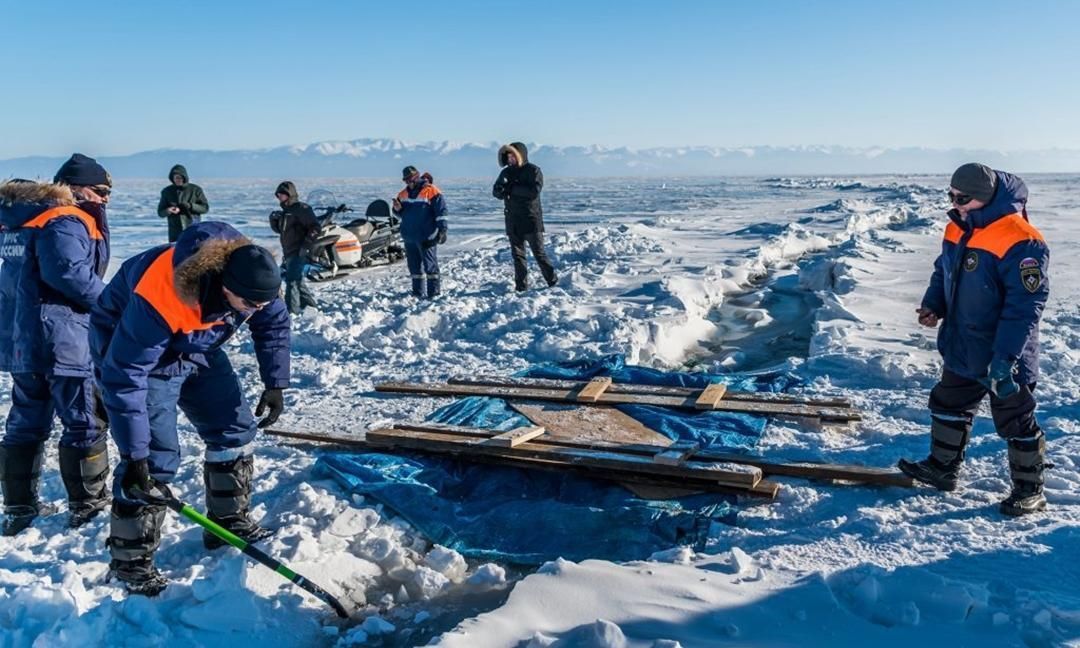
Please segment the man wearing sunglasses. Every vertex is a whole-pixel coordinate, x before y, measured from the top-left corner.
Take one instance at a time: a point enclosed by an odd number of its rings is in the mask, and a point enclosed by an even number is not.
[[[38,500],[38,487],[46,445],[55,417],[60,417],[59,468],[68,496],[71,528],[81,526],[106,507],[109,498],[106,484],[109,467],[105,422],[100,415],[87,336],[89,312],[105,285],[102,280],[109,261],[109,230],[105,216],[112,183],[107,171],[92,158],[76,153],[57,171],[52,184],[15,180],[0,185],[0,351],[0,369],[12,374],[11,404],[0,449],[0,473],[5,507],[2,534],[15,535],[30,525],[36,517],[52,511]]]
[[[942,377],[931,393],[931,453],[922,461],[901,460],[898,467],[909,476],[947,492],[955,489],[978,405],[988,393],[997,434],[1006,440],[1013,492],[999,505],[1003,515],[1018,516],[1044,509],[1045,437],[1035,417],[1036,403],[1032,394],[1037,380],[1039,342],[1038,325],[1049,291],[1048,276],[1049,250],[1040,232],[1028,222],[1026,207],[1028,189],[1019,177],[972,162],[956,169],[948,193],[951,206],[941,254],[934,264],[934,273],[917,314],[921,325],[935,328],[940,323],[938,346],[944,361]]]
[[[111,572],[131,592],[156,596],[169,582],[157,570],[152,559],[159,543],[165,508],[142,497],[172,480],[180,464],[180,440],[177,429],[177,409],[182,410],[205,444],[204,480],[209,517],[251,543],[270,534],[250,516],[253,469],[252,443],[258,428],[273,424],[284,409],[283,391],[289,384],[290,318],[280,294],[280,268],[268,250],[253,244],[230,225],[213,221],[197,223],[184,230],[175,244],[158,246],[124,261],[92,310],[90,339],[115,442],[122,456],[114,480],[110,536]],[[248,326],[264,389],[254,416],[267,415],[257,424],[223,346],[244,323]],[[211,549],[223,545],[215,536],[204,535],[204,544]]]

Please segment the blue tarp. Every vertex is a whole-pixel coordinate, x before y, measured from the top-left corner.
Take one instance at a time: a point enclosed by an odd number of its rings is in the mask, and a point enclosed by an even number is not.
[[[702,549],[712,523],[735,523],[734,498],[711,493],[663,501],[640,499],[619,485],[572,475],[462,462],[425,456],[372,453],[339,453],[322,456],[316,466],[317,473],[329,476],[351,492],[369,496],[403,517],[431,540],[473,558],[532,565],[557,558],[627,560],[646,558],[652,553],[681,543]],[[703,387],[711,382],[723,382],[733,389],[749,391],[782,391],[796,382],[792,374],[732,375],[667,372],[625,365],[622,356],[608,356],[596,361],[557,365],[538,365],[518,375],[527,377],[584,380],[600,375],[610,376],[617,382],[654,385]],[[647,406],[621,406],[622,411],[674,440],[694,440],[706,447],[728,451],[744,451],[752,448],[765,426],[764,418],[717,412],[688,413]],[[461,399],[433,413],[428,421],[505,430],[529,423],[499,399],[472,397]]]

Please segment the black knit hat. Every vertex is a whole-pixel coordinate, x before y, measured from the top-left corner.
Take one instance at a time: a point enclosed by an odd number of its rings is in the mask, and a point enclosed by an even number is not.
[[[977,163],[968,163],[958,167],[952,176],[950,186],[958,191],[984,203],[990,202],[995,192],[997,181],[997,175],[990,167]]]
[[[96,186],[101,185],[112,186],[111,175],[94,159],[79,153],[74,153],[60,168],[55,174],[53,182],[75,186]]]
[[[279,296],[281,283],[281,270],[269,251],[262,247],[252,244],[238,248],[230,254],[222,273],[222,282],[225,287],[240,297],[256,303],[263,303],[271,301]]]
[[[413,176],[419,173],[417,168],[411,165],[405,167],[402,171],[402,180],[407,181]]]

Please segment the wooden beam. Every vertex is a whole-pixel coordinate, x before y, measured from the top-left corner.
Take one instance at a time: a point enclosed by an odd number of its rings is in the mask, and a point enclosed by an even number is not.
[[[720,400],[722,399],[726,391],[726,385],[719,383],[711,383],[700,394],[695,402],[695,408],[701,410],[708,410],[715,409]]]
[[[552,402],[573,403],[579,402],[575,390],[514,387],[497,387],[478,385],[453,385],[442,383],[415,383],[389,382],[375,385],[375,391],[382,393],[401,393],[434,396],[484,396],[507,399],[536,400]],[[860,420],[860,415],[852,410],[820,407],[798,404],[740,401],[723,399],[714,406],[713,411],[726,411],[768,416],[805,417],[817,420],[825,418],[831,421],[845,421]],[[695,408],[696,397],[667,396],[605,392],[599,395],[594,403],[603,405],[642,404],[699,411]]]
[[[913,487],[915,482],[911,478],[896,470],[862,466],[796,461],[791,462],[773,461],[760,457],[703,449],[694,453],[693,460],[698,462],[731,463],[759,467],[766,476],[784,476],[818,480],[851,482],[877,486]],[[546,436],[535,440],[538,444],[598,450],[613,450],[650,457],[667,449],[662,446],[643,444],[612,444],[594,441],[585,443]],[[412,429],[436,432],[442,430],[453,434],[490,436],[493,432],[477,428],[426,423],[422,424],[401,423],[393,426],[400,429]]]
[[[601,452],[525,442],[514,448],[502,448],[489,446],[474,438],[459,436],[398,429],[379,429],[368,431],[366,438],[369,443],[403,448],[440,450],[455,454],[485,454],[501,456],[517,456],[563,462],[602,469],[618,470],[623,472],[653,474],[680,478],[697,483],[715,483],[734,488],[750,488],[760,479],[751,474],[738,473],[709,469],[697,469],[686,466],[670,466],[654,463],[650,458],[610,451]]]
[[[538,426],[527,426],[518,428],[490,437],[487,441],[487,443],[494,446],[507,447],[511,448],[516,447],[522,443],[529,441],[545,434],[545,428]]]
[[[595,403],[607,388],[611,386],[613,380],[609,377],[596,377],[591,380],[578,392],[576,400],[580,402]]]
[[[478,376],[456,376],[447,381],[451,384],[492,386],[493,387],[534,387],[552,389],[577,390],[586,385],[585,381],[577,381],[497,376],[480,375]],[[839,398],[819,398],[772,392],[748,392],[728,390],[723,397],[730,400],[811,405],[820,407],[849,408],[853,405],[848,400]],[[643,385],[628,383],[614,383],[606,390],[611,393],[642,394],[651,395],[693,397],[700,393],[701,389],[697,388],[665,386]]]

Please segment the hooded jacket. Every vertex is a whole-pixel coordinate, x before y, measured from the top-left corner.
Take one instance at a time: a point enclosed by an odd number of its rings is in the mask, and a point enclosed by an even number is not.
[[[412,187],[401,190],[397,197],[402,206],[398,213],[401,220],[401,236],[405,242],[419,244],[436,240],[439,231],[447,228],[447,208],[443,196],[438,188],[429,181],[430,175],[425,173]]]
[[[319,221],[311,207],[305,203],[299,201],[298,192],[293,182],[287,181],[278,184],[277,193],[284,192],[289,197],[279,210],[272,212],[270,218],[270,228],[279,235],[283,256],[287,258],[299,255],[305,252],[305,248],[317,239],[320,229]]]
[[[499,148],[498,157],[499,164],[503,168],[493,187],[493,197],[504,201],[504,210],[506,233],[513,238],[519,238],[528,234],[544,231],[544,227],[540,195],[544,182],[541,168],[529,162],[527,146],[519,141]],[[516,152],[521,162],[521,166],[513,167],[507,165],[507,156],[511,151]]]
[[[943,318],[937,344],[948,370],[970,379],[985,378],[992,360],[1000,358],[1017,363],[1018,383],[1031,384],[1038,378],[1039,322],[1049,291],[1049,250],[1040,232],[1028,222],[1026,213],[1027,187],[1019,177],[996,170],[998,180],[996,192],[986,207],[968,212],[966,220],[954,209],[949,212],[950,221],[946,227],[941,254],[935,262],[932,278],[921,305]]]
[[[168,176],[170,184],[162,189],[158,207],[158,217],[166,218],[171,215],[166,211],[171,205],[180,208],[180,215],[189,217],[197,222],[201,216],[209,211],[209,205],[202,188],[198,185],[189,182],[189,177],[184,165],[177,164],[171,168]],[[184,181],[183,185],[178,186],[172,183],[172,177],[177,174],[181,175]]]
[[[0,363],[0,370],[16,373],[50,373],[61,376],[90,377],[92,373],[87,338],[89,312],[104,287],[103,277],[109,262],[109,233],[104,205],[88,204],[78,206],[70,188],[63,185],[14,180],[0,185]]]
[[[193,225],[185,230],[175,244],[158,246],[126,260],[102,293],[91,314],[90,350],[100,373],[100,382],[114,437],[122,454],[136,460],[149,455],[150,429],[146,402],[148,377],[183,375],[194,367],[208,367],[207,355],[218,352],[242,324],[247,323],[265,388],[287,388],[290,378],[290,320],[283,301],[279,297],[259,311],[241,314],[231,311],[222,293],[221,273],[232,251],[251,242],[229,225],[213,221]]]

